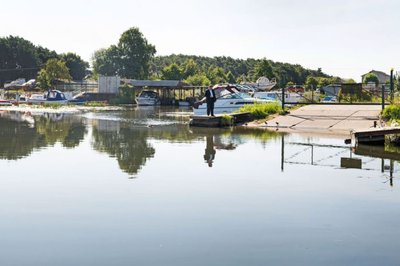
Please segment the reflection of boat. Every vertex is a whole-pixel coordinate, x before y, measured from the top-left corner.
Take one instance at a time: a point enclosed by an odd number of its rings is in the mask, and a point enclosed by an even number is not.
[[[66,104],[68,101],[63,93],[57,90],[49,90],[47,93],[43,94],[34,94],[30,96],[27,100],[28,103],[39,104],[47,103],[50,104]]]
[[[145,90],[143,91],[142,91],[136,99],[138,105],[143,105],[141,106],[150,105],[156,105],[160,104],[160,100],[157,92]]]
[[[213,89],[215,93],[217,99],[214,105],[214,114],[231,113],[239,109],[244,106],[250,104],[271,102],[267,100],[258,99],[246,96],[237,90],[236,86],[230,85],[216,85]],[[194,104],[194,115],[198,116],[199,115],[206,115],[207,105],[204,98],[201,101]]]
[[[12,104],[10,101],[6,100],[1,100],[0,98],[0,106],[11,106]]]

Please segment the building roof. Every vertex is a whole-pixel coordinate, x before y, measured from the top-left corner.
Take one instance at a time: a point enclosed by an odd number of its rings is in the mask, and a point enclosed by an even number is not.
[[[134,87],[148,87],[161,88],[165,87],[172,88],[178,88],[188,85],[183,82],[178,80],[132,80],[131,83]]]
[[[368,74],[370,73],[379,74],[389,77],[391,76],[382,71],[372,70],[370,71],[367,73],[362,75],[362,77],[363,77]]]

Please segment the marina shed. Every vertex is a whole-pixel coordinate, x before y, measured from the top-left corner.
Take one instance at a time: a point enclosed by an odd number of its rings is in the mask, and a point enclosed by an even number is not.
[[[156,91],[160,97],[161,103],[165,105],[176,104],[179,102],[187,102],[191,103],[195,101],[195,98],[203,94],[205,87],[199,86],[192,86],[179,80],[131,80],[130,83],[134,87],[136,95],[140,93],[140,91],[145,90],[149,90]]]

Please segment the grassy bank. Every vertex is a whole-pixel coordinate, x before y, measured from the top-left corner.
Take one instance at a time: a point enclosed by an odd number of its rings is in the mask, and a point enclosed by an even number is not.
[[[272,102],[270,103],[257,103],[253,105],[246,105],[239,109],[239,112],[250,112],[252,115],[254,119],[264,119],[266,118],[270,115],[277,114],[282,112],[282,109],[280,104],[276,102]]]
[[[385,108],[382,112],[382,116],[385,120],[392,121],[400,121],[400,105],[390,105],[386,107]]]

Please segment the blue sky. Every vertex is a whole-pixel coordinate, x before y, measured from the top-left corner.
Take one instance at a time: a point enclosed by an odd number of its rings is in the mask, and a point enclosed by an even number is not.
[[[320,67],[328,74],[360,80],[360,75],[373,69],[389,72],[391,68],[400,71],[400,36],[397,30],[400,23],[400,1],[394,0],[373,1],[369,0],[346,0],[326,1],[304,0],[300,1],[284,0],[275,1],[247,0],[199,0],[191,1],[175,0],[163,1],[121,0],[107,1],[79,0],[59,1],[41,0],[31,1],[27,0],[11,1],[1,0],[0,33],[2,37],[10,35],[19,36],[58,52],[75,52],[88,61],[95,50],[117,43],[121,33],[133,26],[138,27],[149,41],[156,46],[158,56],[176,53],[210,56],[230,56],[236,58],[265,58],[280,62],[297,63],[309,68],[316,69]]]

